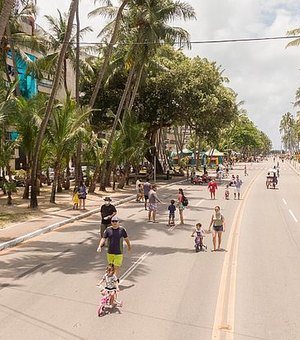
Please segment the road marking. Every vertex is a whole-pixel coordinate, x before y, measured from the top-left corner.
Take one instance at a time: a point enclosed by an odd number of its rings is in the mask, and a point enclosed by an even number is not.
[[[253,184],[256,179],[263,172],[261,172],[255,176],[249,184],[244,193],[244,198],[240,203],[234,216],[227,244],[227,251],[225,254],[221,276],[217,301],[214,321],[211,340],[220,340],[225,334],[226,340],[232,340],[234,336],[235,310],[236,290],[236,284],[239,242],[240,226],[248,195]]]
[[[176,224],[173,225],[168,228],[168,231],[172,231],[176,228]]]
[[[285,199],[284,198],[282,199],[284,204],[287,205],[287,203]]]
[[[202,199],[195,205],[196,207],[200,206],[200,205],[203,201],[203,199]]]
[[[147,252],[140,256],[133,264],[120,278],[120,283],[124,280],[140,265],[146,258],[147,257],[152,254],[151,252]]]
[[[289,212],[291,216],[292,216],[296,223],[298,222],[297,218],[296,218],[291,209],[289,209]]]

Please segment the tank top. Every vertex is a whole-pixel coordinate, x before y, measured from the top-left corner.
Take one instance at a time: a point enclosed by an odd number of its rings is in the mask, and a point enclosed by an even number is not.
[[[223,224],[222,220],[223,218],[222,214],[219,211],[218,213],[214,213],[213,218],[213,225],[216,226],[222,226]]]

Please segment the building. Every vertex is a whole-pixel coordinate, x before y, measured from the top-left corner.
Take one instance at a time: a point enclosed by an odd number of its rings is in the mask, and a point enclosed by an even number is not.
[[[21,58],[17,58],[16,62],[17,64],[17,70],[14,69],[11,50],[7,54],[7,71],[9,77],[13,80],[17,72],[18,74],[20,91],[22,96],[28,99],[33,97],[38,93],[43,93],[50,95],[53,83],[53,76],[48,75],[44,75],[44,78],[40,79],[34,78],[31,74],[27,74],[27,65]],[[21,26],[21,30],[25,33],[29,35],[41,36],[44,38],[50,35],[41,27],[36,25],[34,17],[27,17],[22,18]],[[10,165],[12,170],[16,170],[24,168],[26,164],[26,159],[22,150],[16,149],[13,157],[11,160]],[[75,95],[75,73],[70,63],[67,61],[67,85],[72,97]],[[23,51],[30,60],[33,61],[43,57],[43,55],[34,51],[25,48]],[[13,127],[9,127],[6,139],[14,141],[18,136],[18,134]],[[66,94],[62,83],[57,92],[56,97],[59,100],[64,100]]]

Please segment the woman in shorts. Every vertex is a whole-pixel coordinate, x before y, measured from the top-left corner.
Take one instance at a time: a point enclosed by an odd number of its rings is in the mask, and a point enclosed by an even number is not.
[[[223,215],[221,214],[219,205],[214,208],[214,213],[213,213],[209,227],[209,231],[211,231],[211,227],[213,227],[212,238],[213,236],[213,247],[212,251],[220,251],[221,249],[222,233],[225,232],[225,220]],[[216,242],[218,237],[218,247],[216,247]]]

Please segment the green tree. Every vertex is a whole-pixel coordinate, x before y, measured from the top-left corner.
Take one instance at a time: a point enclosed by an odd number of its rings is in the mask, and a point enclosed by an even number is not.
[[[156,49],[164,42],[173,43],[179,40],[181,42],[188,41],[189,35],[185,30],[169,26],[168,23],[171,19],[192,18],[194,13],[191,7],[179,1],[174,2],[171,0],[150,0],[142,3],[138,1],[129,4],[128,19],[124,21],[124,26],[122,29],[124,33],[122,37],[129,45],[128,51],[125,64],[129,70],[127,79],[123,93],[116,113],[114,122],[111,129],[104,161],[103,169],[106,169],[106,162],[110,154],[118,121],[124,108],[131,110],[138,90],[145,65],[154,54]],[[105,191],[105,171],[103,171],[101,177],[101,189]]]
[[[293,152],[295,148],[295,121],[293,116],[289,111],[282,116],[280,123],[279,130],[282,136],[283,137],[281,137],[284,148],[288,151]]]
[[[1,12],[0,17],[0,41],[1,41],[5,32],[6,27],[10,17],[10,15],[15,3],[15,0],[1,0],[0,3]]]
[[[41,123],[43,113],[45,109],[47,101],[47,96],[40,94],[39,95],[30,99],[26,99],[22,97],[17,98],[17,109],[12,119],[12,123],[19,135],[19,145],[22,149],[25,154],[26,161],[24,165],[26,170],[26,183],[23,195],[23,199],[29,199],[30,176],[32,165],[32,161],[33,157],[34,147],[38,133],[39,128]]]
[[[39,58],[32,66],[36,76],[39,78],[43,78],[43,72],[53,76],[56,72],[61,49],[64,43],[68,27],[68,17],[66,13],[62,14],[58,9],[58,18],[48,15],[45,16],[50,26],[50,30],[48,47],[51,52],[46,55],[42,58]],[[67,82],[68,60],[73,69],[78,71],[78,45],[76,49],[78,37],[82,38],[84,34],[91,31],[91,27],[86,27],[74,33],[75,27],[72,22],[69,43],[65,46],[66,50],[63,61],[63,65],[61,75],[61,80],[63,83],[66,95],[70,92]],[[84,63],[84,58],[81,58],[80,64]]]
[[[73,23],[79,0],[72,0],[70,6],[68,22],[66,32],[64,36],[64,40],[59,54],[56,71],[52,88],[48,103],[46,108],[45,113],[39,132],[36,142],[35,146],[32,171],[31,178],[31,198],[30,207],[35,209],[38,205],[37,196],[37,173],[38,169],[41,146],[43,141],[45,132],[51,115],[53,106],[55,101],[55,97],[59,86],[60,80],[60,75],[63,68],[64,62],[72,32]]]
[[[52,188],[50,200],[51,203],[55,203],[56,185],[57,187],[57,191],[61,191],[62,189],[60,181],[61,177],[61,173],[64,167],[63,166],[66,161],[75,150],[81,134],[84,133],[84,126],[87,122],[90,115],[90,109],[82,108],[78,108],[75,101],[71,99],[67,96],[64,104],[58,104],[54,110],[47,129],[47,137],[51,147],[51,153],[53,158],[54,168],[54,179],[52,184]]]

